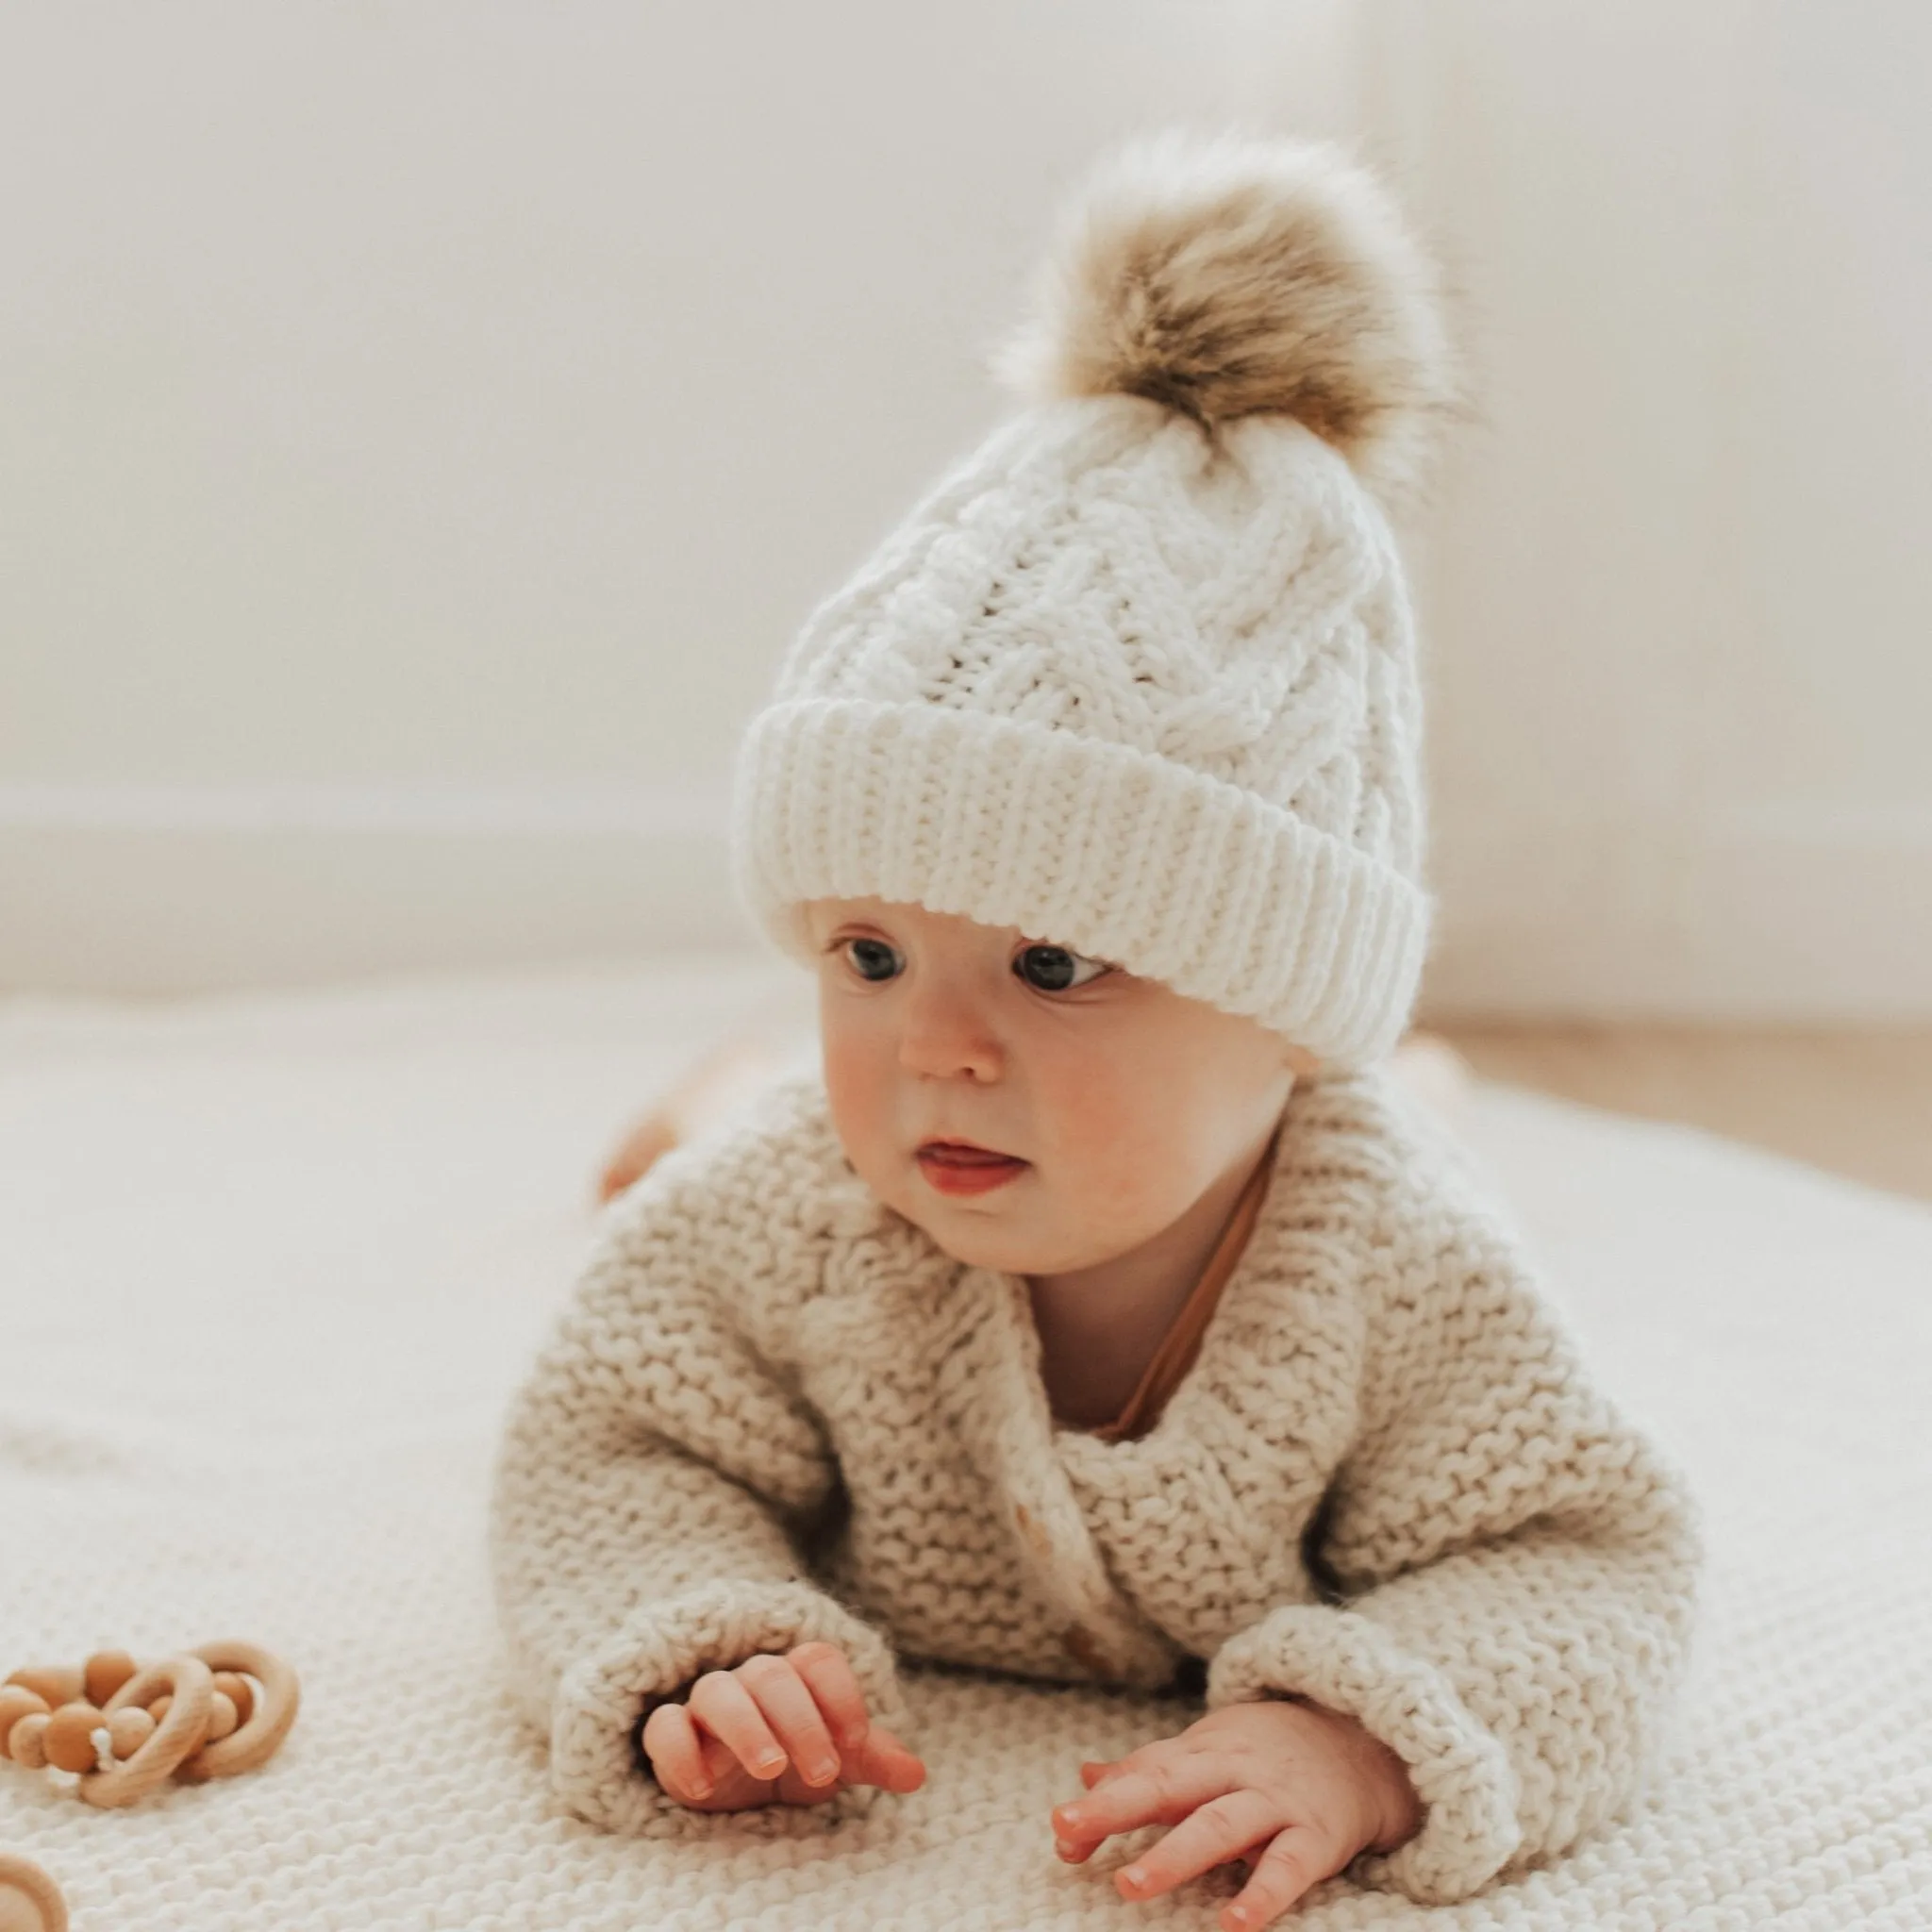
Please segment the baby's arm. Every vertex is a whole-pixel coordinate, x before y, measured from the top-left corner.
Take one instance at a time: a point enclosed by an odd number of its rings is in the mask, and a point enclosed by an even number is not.
[[[610,1830],[666,1836],[707,1824],[656,1783],[637,1733],[648,1708],[688,1696],[708,1674],[734,1672],[753,1657],[827,1643],[848,1662],[873,1720],[903,1729],[905,1715],[892,1656],[885,1638],[810,1580],[792,1540],[835,1491],[838,1466],[821,1427],[776,1361],[772,1324],[819,1263],[817,1230],[790,1221],[791,1191],[772,1182],[803,1155],[788,1139],[790,1097],[779,1091],[724,1139],[667,1156],[610,1213],[573,1300],[513,1404],[497,1460],[490,1523],[492,1570],[514,1691],[526,1715],[550,1736],[552,1782],[572,1809]],[[854,1784],[819,1807],[822,1816],[869,1808],[876,1788]]]
[[[1481,1211],[1442,1200],[1443,1224],[1405,1233],[1376,1324],[1378,1349],[1361,1391],[1362,1430],[1330,1486],[1326,1526],[1315,1562],[1336,1602],[1283,1605],[1227,1638],[1209,1661],[1206,1717],[1177,1736],[1151,1740],[1116,1763],[1083,1767],[1090,1793],[1054,1810],[1061,1855],[1080,1862],[1108,1836],[1156,1822],[1175,1827],[1115,1881],[1127,1898],[1142,1899],[1239,1856],[1255,1864],[1249,1882],[1221,1916],[1225,1932],[1250,1932],[1365,1852],[1355,1875],[1428,1905],[1457,1903],[1518,1859],[1562,1851],[1614,1814],[1653,1761],[1688,1654],[1700,1549],[1692,1507],[1679,1477],[1585,1380],[1567,1339],[1530,1285],[1510,1241]]]
[[[1694,1506],[1676,1469],[1594,1389],[1500,1218],[1456,1175],[1440,1170],[1397,1230],[1374,1316],[1356,1443],[1331,1482],[1318,1561],[1340,1601],[1279,1607],[1226,1639],[1208,1664],[1208,1707],[1294,1692],[1353,1718],[1403,1758],[1426,1810],[1422,1831],[1393,1853],[1366,1858],[1357,1875],[1429,1905],[1457,1902],[1518,1861],[1563,1851],[1614,1816],[1653,1765],[1688,1663],[1701,1550]]]

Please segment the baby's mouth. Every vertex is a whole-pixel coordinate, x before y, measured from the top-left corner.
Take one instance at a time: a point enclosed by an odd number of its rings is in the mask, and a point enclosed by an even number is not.
[[[1025,1164],[1017,1158],[966,1141],[936,1140],[924,1142],[918,1150],[919,1158],[951,1165],[969,1166],[999,1165],[1005,1163]]]
[[[940,1192],[953,1194],[977,1194],[1001,1186],[1027,1170],[1027,1161],[968,1142],[930,1141],[921,1144],[916,1153],[917,1163],[925,1181]]]

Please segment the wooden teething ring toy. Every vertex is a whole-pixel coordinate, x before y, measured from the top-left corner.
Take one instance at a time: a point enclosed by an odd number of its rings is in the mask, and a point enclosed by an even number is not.
[[[169,1777],[193,1784],[252,1772],[276,1752],[292,1725],[299,1707],[299,1681],[290,1666],[256,1644],[229,1639],[158,1659],[143,1667],[124,1651],[96,1652],[83,1666],[42,1665],[16,1671],[0,1688],[0,1755],[29,1770],[50,1766],[78,1774],[75,1790],[83,1800],[101,1808],[133,1804]],[[0,1912],[0,1932],[13,1931]]]

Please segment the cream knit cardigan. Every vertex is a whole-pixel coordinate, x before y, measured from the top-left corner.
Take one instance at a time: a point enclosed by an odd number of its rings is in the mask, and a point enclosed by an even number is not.
[[[849,1787],[823,1805],[710,1814],[676,1806],[653,1783],[633,1741],[641,1715],[704,1672],[822,1638],[850,1656],[874,1715],[915,1748],[896,1674],[899,1655],[1058,1679],[1200,1691],[1207,1707],[1294,1692],[1354,1717],[1404,1758],[1426,1813],[1421,1832],[1392,1854],[1359,1856],[1348,1875],[1429,1905],[1455,1902],[1611,1820],[1654,1764],[1689,1657],[1702,1550],[1697,1512],[1677,1467],[1590,1381],[1499,1211],[1459,1153],[1380,1070],[1328,1076],[1292,1093],[1264,1207],[1186,1377],[1146,1436],[1108,1443],[1051,1416],[1024,1279],[959,1262],[871,1193],[842,1156],[817,1069],[778,1079],[724,1130],[671,1152],[608,1209],[576,1292],[512,1405],[494,1473],[490,1550],[516,1699],[550,1740],[554,1790],[582,1818],[630,1835],[818,1834],[898,1795]]]

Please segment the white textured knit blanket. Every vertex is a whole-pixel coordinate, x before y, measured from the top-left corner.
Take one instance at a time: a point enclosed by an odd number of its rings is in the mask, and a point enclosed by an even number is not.
[[[0,1765],[0,1846],[39,1859],[64,1887],[77,1932],[286,1932],[321,1927],[537,1932],[537,1928],[1210,1928],[1241,1876],[1232,1865],[1149,1904],[1124,1904],[1109,1874],[1158,1831],[1115,1840],[1080,1869],[1054,1857],[1047,1811],[1079,1790],[1079,1759],[1120,1755],[1148,1732],[1134,1698],[915,1669],[908,1676],[929,1779],[838,1839],[706,1848],[605,1837],[553,1807],[538,1740],[521,1729],[502,1690],[482,1541],[487,1479],[502,1407],[570,1283],[590,1225],[588,1185],[613,1136],[705,1043],[793,979],[776,964],[694,959],[642,972],[139,1008],[0,1002],[0,1670],[117,1646],[145,1656],[230,1636],[265,1643],[302,1674],[302,1717],[265,1770],[103,1813],[81,1804],[65,1774]],[[1679,1747],[1631,1821],[1537,1874],[1437,1913],[1331,1880],[1300,1911],[1307,1927],[1814,1928],[1825,1932],[1932,1926],[1932,1212],[1732,1145],[1484,1086],[1469,1124],[1609,1387],[1679,1453],[1705,1498],[1713,1569]]]

